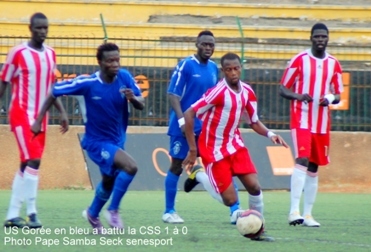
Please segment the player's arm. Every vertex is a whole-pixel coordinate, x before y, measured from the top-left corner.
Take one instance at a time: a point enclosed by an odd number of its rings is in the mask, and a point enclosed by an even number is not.
[[[134,108],[139,110],[143,110],[145,105],[145,101],[143,97],[142,96],[141,91],[135,80],[129,72],[123,71],[119,73],[123,75],[124,75],[126,79],[125,83],[123,84],[126,84],[127,88],[120,90],[130,102],[133,106]]]
[[[334,69],[334,73],[331,82],[331,93],[327,94],[323,97],[321,97],[320,101],[320,105],[323,106],[327,106],[331,104],[337,104],[339,103],[341,99],[340,95],[343,91],[342,73],[342,69],[340,63],[336,61]]]
[[[183,94],[184,89],[186,85],[188,76],[187,71],[187,65],[185,60],[179,63],[176,67],[171,78],[169,87],[168,88],[168,96],[171,107],[174,111],[178,119],[179,126],[182,130],[182,132],[184,132],[184,128],[185,120],[181,106],[180,101],[181,98]]]
[[[68,131],[69,127],[68,116],[60,99],[58,97],[53,103],[57,110],[59,111],[60,115],[60,132],[63,134]]]
[[[186,166],[186,169],[190,170],[193,166],[197,158],[197,146],[194,133],[194,119],[196,115],[196,113],[193,107],[189,107],[184,114],[185,125],[184,126],[185,137],[186,137],[189,148],[189,150],[188,154],[186,158],[183,162],[183,165]]]
[[[31,131],[35,134],[36,134],[40,133],[41,129],[42,121],[45,116],[47,112],[50,108],[56,101],[56,97],[54,97],[52,93],[49,93],[44,102],[35,121],[31,127]]]
[[[301,57],[299,56],[295,56],[289,63],[285,70],[281,80],[281,84],[279,90],[279,95],[284,98],[290,100],[297,100],[306,102],[310,102],[313,100],[311,96],[307,93],[303,94],[299,94],[292,91],[292,89],[296,82],[299,75],[299,69],[301,65]]]

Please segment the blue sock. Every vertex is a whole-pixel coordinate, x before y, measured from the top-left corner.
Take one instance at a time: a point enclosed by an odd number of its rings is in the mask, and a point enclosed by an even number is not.
[[[108,210],[118,210],[122,199],[128,188],[134,177],[133,175],[129,175],[129,174],[123,171],[120,171],[115,180],[113,191],[113,193],[110,206],[109,205]]]
[[[180,177],[176,175],[169,171],[168,170],[165,180],[165,194],[166,208],[165,213],[168,213],[175,212],[175,207],[174,209],[176,195],[177,191],[177,186],[179,178]]]
[[[238,194],[238,186],[234,180],[233,181],[234,187],[236,192],[237,198],[237,200],[235,204],[231,206],[230,207],[230,212],[231,214],[236,210],[240,209],[240,204]]]
[[[98,217],[101,210],[110,197],[112,190],[110,191],[105,190],[102,185],[102,182],[100,182],[97,187],[96,190],[94,199],[89,208],[89,215],[95,218],[97,218]]]

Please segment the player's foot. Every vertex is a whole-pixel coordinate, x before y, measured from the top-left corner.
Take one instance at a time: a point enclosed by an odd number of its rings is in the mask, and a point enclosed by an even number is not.
[[[82,212],[82,216],[89,222],[93,229],[93,233],[96,234],[102,234],[104,228],[99,218],[100,217],[93,217],[90,215],[88,209],[90,208],[88,208]]]
[[[259,236],[252,238],[251,239],[251,240],[256,241],[272,242],[276,240],[272,237],[267,235],[266,232],[263,231],[262,234],[259,235]]]
[[[4,227],[15,227],[22,228],[27,225],[26,219],[25,221],[24,219],[20,217],[16,217],[5,221],[4,223]]]
[[[320,223],[319,223],[316,221],[315,221],[313,217],[309,215],[306,215],[303,222],[303,226],[310,227],[320,227]]]
[[[38,218],[36,213],[33,213],[29,215],[27,219],[27,226],[30,228],[41,228],[42,226],[42,225],[39,219]]]
[[[300,214],[299,212],[292,212],[294,213],[290,213],[288,217],[288,221],[289,225],[295,225],[293,226],[300,225],[303,223],[304,219]]]
[[[188,193],[188,192],[192,191],[195,186],[199,183],[196,178],[196,174],[200,171],[204,171],[204,168],[200,165],[194,165],[192,169],[190,174],[186,180],[185,179],[184,186],[184,191]]]
[[[106,210],[104,213],[104,215],[108,223],[112,228],[123,229],[124,227],[124,225],[119,214],[119,211],[117,210]]]
[[[237,220],[244,211],[245,210],[238,209],[236,210],[231,214],[230,218],[230,222],[232,225],[236,225]]]
[[[173,213],[165,213],[162,217],[163,222],[173,224],[183,224],[184,222],[184,220],[175,212],[171,212]]]

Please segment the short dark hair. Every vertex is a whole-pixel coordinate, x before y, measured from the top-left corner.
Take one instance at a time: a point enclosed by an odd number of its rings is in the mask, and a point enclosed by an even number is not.
[[[318,29],[324,30],[328,31],[326,32],[329,33],[329,31],[326,25],[322,23],[317,23],[313,25],[311,31],[311,35],[313,35],[313,32],[316,30],[320,30]]]
[[[116,44],[112,43],[105,43],[103,44],[98,47],[96,57],[98,61],[99,61],[103,59],[103,53],[109,51],[119,51],[119,47]]]
[[[203,30],[205,31],[201,31],[198,35],[197,38],[199,38],[204,35],[209,36],[215,37],[214,36],[212,32],[208,30]]]
[[[30,18],[30,25],[32,26],[34,23],[36,19],[47,19],[46,15],[40,12],[36,12],[38,13],[34,13]]]
[[[221,61],[221,65],[223,68],[223,64],[225,60],[233,60],[238,59],[238,60],[241,64],[241,60],[240,58],[237,54],[229,52],[230,53],[226,53],[226,54],[222,56],[220,63]]]

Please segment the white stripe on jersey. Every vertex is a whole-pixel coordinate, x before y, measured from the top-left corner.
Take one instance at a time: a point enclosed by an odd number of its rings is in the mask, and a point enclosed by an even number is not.
[[[80,84],[82,84],[86,82],[99,80],[99,77],[97,76],[93,77],[83,76],[81,76],[86,78],[77,78],[72,81],[73,82],[68,82],[68,81],[64,83],[63,82],[59,82],[57,86],[56,84],[54,87],[54,89],[58,90],[62,90],[66,88],[70,88]]]
[[[27,103],[27,113],[30,125],[32,125],[35,117],[35,107],[37,88],[37,82],[36,78],[37,78],[35,75],[37,74],[36,64],[30,50],[23,50],[22,52],[28,71],[29,75],[27,76],[29,77],[28,82],[29,82],[26,88],[28,89],[27,94],[28,92]],[[23,93],[23,85],[22,85],[18,88],[20,88],[20,92]],[[20,94],[20,101],[22,102],[23,98]],[[35,78],[31,78],[32,75],[36,77]],[[41,85],[44,83],[40,83]],[[19,77],[22,78],[22,76]]]

